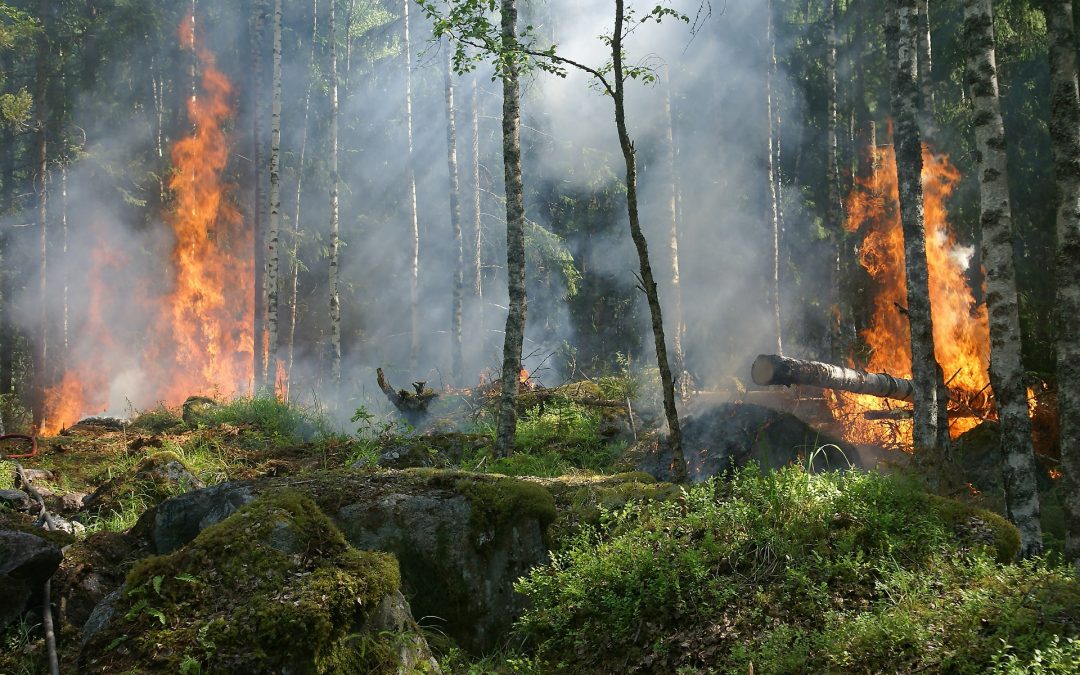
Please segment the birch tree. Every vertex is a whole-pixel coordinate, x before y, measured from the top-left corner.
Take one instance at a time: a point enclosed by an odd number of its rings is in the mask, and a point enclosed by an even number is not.
[[[1012,212],[1009,197],[1005,130],[1000,110],[993,17],[992,0],[964,0],[964,33],[966,49],[967,82],[975,111],[974,122],[978,158],[983,256],[990,335],[990,376],[1000,423],[1005,493],[1008,514],[1021,533],[1021,554],[1027,558],[1042,552],[1039,498],[1036,481],[1036,469],[1021,358],[1021,338],[1013,253]]]
[[[330,231],[328,256],[330,339],[330,361],[332,385],[337,388],[341,382],[341,318],[338,269],[340,240],[339,235],[339,193],[338,142],[338,83],[336,21],[335,10],[336,0],[330,0],[328,24],[330,84]]]
[[[295,348],[295,332],[297,320],[300,264],[299,255],[299,242],[301,234],[301,212],[305,159],[308,137],[311,96],[314,80],[315,50],[318,33],[318,0],[312,0],[312,27],[308,66],[308,82],[304,100],[304,120],[297,167],[297,188],[293,221],[290,264],[291,268],[290,272],[291,286],[289,294],[289,331],[287,341],[287,363],[286,367],[287,383],[291,381]],[[288,399],[288,390],[286,389],[284,398]]]
[[[935,355],[929,292],[922,182],[922,148],[918,121],[917,44],[915,32],[917,21],[916,0],[892,0],[891,8],[895,13],[895,21],[890,27],[894,34],[889,41],[897,47],[890,55],[895,75],[893,83],[892,104],[895,121],[895,149],[898,177],[900,210],[904,242],[913,380],[915,384],[915,405],[913,439],[917,458],[925,462],[935,462],[947,455],[949,439],[943,403],[939,398],[944,390],[942,374]]]
[[[410,5],[414,0],[404,0],[404,41],[403,48],[405,60],[405,118],[407,142],[406,170],[407,196],[409,207],[410,266],[409,273],[410,331],[410,343],[409,362],[411,368],[416,368],[419,348],[419,257],[420,247],[413,139],[412,88],[412,71],[410,23]]]
[[[1043,4],[1047,22],[1051,79],[1051,112],[1050,129],[1057,186],[1057,226],[1058,242],[1056,266],[1057,278],[1057,397],[1061,431],[1060,442],[1064,485],[1063,498],[1066,521],[1065,557],[1080,569],[1080,92],[1078,88],[1077,61],[1072,0],[1046,0]]]
[[[265,383],[273,390],[276,374],[278,342],[279,256],[279,236],[281,215],[280,161],[282,74],[282,0],[274,0],[273,15],[273,49],[270,165],[270,212],[266,251],[267,257],[266,279],[267,297],[267,340],[266,363],[269,381]]]
[[[610,51],[611,67],[598,69],[558,54],[555,48],[537,49],[518,40],[516,34],[516,6],[513,0],[504,0],[502,7],[502,27],[496,42],[482,6],[472,0],[452,4],[446,15],[436,3],[425,0],[421,3],[434,22],[435,36],[448,35],[456,40],[455,61],[459,68],[469,62],[466,47],[478,48],[482,54],[497,54],[504,82],[504,158],[507,186],[508,256],[510,307],[507,325],[502,378],[503,396],[501,416],[505,416],[508,397],[516,397],[525,314],[524,245],[510,239],[512,218],[522,218],[520,183],[512,185],[514,175],[520,182],[520,122],[516,96],[519,63],[530,60],[543,70],[564,75],[566,68],[574,68],[591,76],[614,104],[615,124],[624,161],[628,220],[639,264],[639,285],[648,302],[656,357],[661,380],[665,414],[673,456],[672,467],[674,478],[680,482],[686,478],[686,466],[661,307],[646,240],[640,221],[637,197],[637,168],[634,144],[628,132],[625,105],[625,84],[628,79],[655,80],[655,73],[643,67],[625,66],[623,44],[626,36],[647,22],[660,22],[666,18],[689,19],[670,8],[658,6],[639,16],[627,11],[623,0],[615,0],[613,31],[601,38]],[[503,452],[509,440],[503,440],[505,417],[501,417],[497,447]],[[507,88],[512,79],[514,97],[511,103]],[[511,325],[519,310],[521,323]],[[510,161],[517,163],[518,170],[511,172]],[[486,4],[493,9],[493,1]]]
[[[252,153],[254,196],[252,217],[254,237],[254,323],[253,327],[254,343],[253,355],[254,389],[259,392],[263,387],[266,379],[266,276],[265,272],[266,256],[266,234],[263,219],[263,210],[265,202],[263,172],[262,89],[264,76],[263,59],[263,39],[266,8],[264,0],[253,0],[253,24],[251,36],[251,49],[252,77],[251,86],[252,108]]]
[[[450,221],[455,255],[451,294],[451,344],[452,378],[456,386],[463,386],[464,378],[464,368],[462,360],[462,322],[464,291],[464,246],[461,223],[460,186],[458,171],[456,117],[451,51],[447,48],[444,63],[444,84],[447,121],[447,158],[449,182]]]
[[[769,183],[769,208],[768,213],[770,226],[771,264],[768,298],[772,313],[773,328],[775,335],[775,348],[778,355],[783,353],[781,296],[780,292],[780,242],[779,197],[775,179],[776,171],[774,149],[775,140],[774,83],[776,63],[773,9],[773,4],[770,0],[767,4],[767,15],[766,36],[769,48],[769,63],[767,71],[766,83],[767,151],[767,176]]]

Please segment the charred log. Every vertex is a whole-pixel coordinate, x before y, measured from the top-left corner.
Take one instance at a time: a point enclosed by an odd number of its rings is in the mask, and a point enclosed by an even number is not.
[[[759,385],[807,385],[875,396],[910,402],[914,400],[914,387],[911,380],[896,377],[883,373],[871,373],[826,363],[763,354],[758,356],[752,367],[752,380]]]
[[[437,393],[427,387],[425,381],[412,382],[414,391],[411,392],[405,389],[396,389],[388,382],[382,369],[377,367],[377,382],[379,387],[388,399],[409,423],[414,425],[423,420],[428,411],[429,404],[438,397]]]

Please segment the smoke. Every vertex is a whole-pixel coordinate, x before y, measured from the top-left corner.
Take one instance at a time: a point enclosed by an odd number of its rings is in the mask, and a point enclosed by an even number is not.
[[[294,360],[289,392],[295,400],[328,404],[345,418],[360,404],[379,411],[386,406],[375,386],[374,369],[382,366],[395,383],[426,379],[430,385],[474,385],[482,370],[499,368],[505,318],[505,237],[501,149],[501,86],[486,65],[470,76],[454,77],[465,264],[465,382],[450,380],[451,294],[457,255],[451,235],[443,46],[430,42],[431,26],[411,6],[413,59],[413,141],[420,238],[418,353],[410,359],[410,218],[408,201],[402,3],[357,0],[338,10],[338,35],[351,35],[340,59],[341,292],[344,381],[340,390],[328,382],[328,84],[327,2],[320,0],[312,68],[311,3],[285,2],[284,22],[280,358],[287,359],[293,245],[299,261]],[[642,25],[627,40],[629,63],[646,65],[671,82],[627,85],[628,121],[638,154],[642,216],[664,305],[669,347],[675,321],[666,201],[673,181],[663,162],[666,140],[665,87],[670,86],[674,123],[681,285],[687,364],[701,386],[715,386],[731,376],[742,377],[752,356],[775,342],[765,290],[771,274],[765,107],[767,56],[765,2],[730,0],[702,15],[698,0],[678,0],[673,7],[697,19],[692,26],[673,20]],[[67,354],[47,364],[54,382],[76,371],[89,401],[79,415],[180,403],[160,398],[170,383],[152,380],[162,369],[141,361],[160,325],[160,298],[172,289],[170,194],[160,195],[171,144],[191,129],[182,107],[191,90],[191,57],[177,45],[176,28],[186,7],[176,7],[144,38],[127,37],[130,49],[111,51],[67,112],[63,142],[70,146],[66,201],[59,196],[57,164],[52,165],[46,307],[50,354]],[[526,363],[545,384],[559,384],[589,349],[610,367],[619,351],[639,365],[654,362],[647,308],[636,287],[637,259],[629,238],[612,102],[582,73],[569,69],[564,79],[533,70],[525,76],[522,107],[527,218],[532,222]],[[250,27],[243,3],[199,4],[195,30],[235,87],[229,134],[228,196],[248,225],[253,221]],[[553,40],[561,55],[603,69],[611,57],[599,36],[611,31],[611,4],[554,0],[522,8],[542,44]],[[20,262],[13,316],[21,332],[35,340],[40,333],[38,230],[28,226],[12,231],[5,254]],[[483,297],[473,296],[472,77],[478,90]],[[790,113],[798,86],[780,69],[774,87],[786,93],[784,134],[801,135]],[[264,108],[270,108],[270,22],[266,22]],[[805,208],[790,208],[787,228],[804,227]],[[34,222],[29,202],[7,225]],[[67,251],[63,250],[60,212],[67,205]],[[249,388],[250,382],[221,383],[222,390]]]

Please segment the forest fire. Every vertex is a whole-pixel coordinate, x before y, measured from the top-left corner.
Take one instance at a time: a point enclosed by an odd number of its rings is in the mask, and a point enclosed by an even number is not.
[[[945,156],[936,154],[923,146],[923,186],[931,301],[936,355],[955,400],[957,414],[950,415],[950,432],[954,437],[974,427],[981,419],[995,416],[988,392],[989,331],[985,305],[976,305],[965,275],[971,253],[959,246],[947,220],[946,202],[961,177]],[[903,236],[900,222],[895,154],[891,146],[876,149],[876,169],[870,178],[856,186],[849,200],[849,214],[845,227],[849,232],[866,232],[859,254],[859,261],[874,280],[875,291],[872,325],[861,334],[871,354],[865,369],[907,378],[911,376],[910,338],[906,311],[906,283]],[[830,391],[826,394],[837,420],[842,420],[847,440],[910,447],[912,427],[911,420],[893,417],[886,422],[866,420],[865,412],[887,410],[892,402],[873,396]]]
[[[229,158],[229,141],[223,127],[232,114],[232,88],[226,76],[215,67],[214,55],[196,41],[190,16],[180,24],[180,40],[185,49],[194,49],[201,69],[201,91],[188,101],[187,112],[193,130],[174,144],[171,154],[174,169],[168,183],[174,201],[169,223],[175,238],[171,253],[171,288],[162,296],[152,300],[146,342],[140,350],[143,381],[152,388],[149,399],[134,403],[177,405],[192,394],[234,395],[250,385],[252,374],[253,263],[249,254],[253,237],[230,198],[230,186],[221,179]],[[82,416],[101,411],[106,403],[109,376],[96,358],[73,363],[58,385],[47,392],[42,434],[53,434]],[[90,277],[91,299],[86,327],[99,351],[115,344],[102,313],[107,297],[118,297],[106,290],[97,261],[108,265],[106,241],[94,255],[95,265]],[[131,350],[130,344],[115,348]]]

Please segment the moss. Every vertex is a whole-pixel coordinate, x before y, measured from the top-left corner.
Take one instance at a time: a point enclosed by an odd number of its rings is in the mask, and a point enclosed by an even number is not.
[[[399,587],[400,577],[396,560],[388,554],[351,549],[341,533],[310,499],[288,489],[264,494],[222,522],[204,530],[193,542],[171,555],[150,557],[136,564],[127,577],[114,624],[91,642],[89,669],[95,672],[116,672],[130,667],[175,671],[184,658],[193,658],[212,671],[272,672],[312,663],[316,672],[340,672],[341,651],[370,608]],[[121,638],[125,649],[106,650],[110,643]]]
[[[106,516],[122,512],[135,500],[144,508],[155,505],[172,496],[203,486],[179,455],[172,451],[164,450],[149,455],[132,468],[102,485],[93,495],[89,503],[91,513],[98,516]]]
[[[533,482],[498,475],[420,468],[406,470],[406,474],[421,478],[430,486],[453,490],[468,499],[471,507],[470,524],[473,531],[479,534],[493,534],[505,527],[525,518],[536,518],[544,530],[556,519],[555,503],[551,493],[543,486]]]
[[[996,560],[1002,563],[1008,563],[1014,561],[1020,549],[1020,536],[1016,527],[1001,516],[993,512],[958,501],[936,496],[926,495],[931,507],[942,521],[956,534],[962,545],[987,545],[994,551]]]

